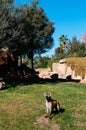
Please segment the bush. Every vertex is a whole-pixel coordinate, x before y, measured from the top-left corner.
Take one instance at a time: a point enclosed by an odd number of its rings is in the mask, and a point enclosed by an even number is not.
[[[86,57],[82,57],[84,58],[67,58],[67,60],[66,61],[68,66],[71,66],[72,70],[75,70],[75,75],[80,75],[83,79],[85,77],[86,71]]]

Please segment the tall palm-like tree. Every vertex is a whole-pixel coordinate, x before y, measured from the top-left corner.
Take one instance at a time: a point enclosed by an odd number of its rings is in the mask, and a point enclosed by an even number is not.
[[[61,35],[61,37],[59,39],[60,43],[60,47],[63,51],[64,53],[66,51],[68,38],[67,39],[67,35]]]

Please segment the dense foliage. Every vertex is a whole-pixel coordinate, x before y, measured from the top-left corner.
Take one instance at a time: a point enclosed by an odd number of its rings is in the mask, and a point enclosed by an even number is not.
[[[33,67],[33,57],[38,54],[44,53],[50,49],[52,48],[53,44],[53,39],[52,35],[54,31],[53,23],[49,20],[46,14],[45,14],[43,9],[37,5],[39,3],[36,0],[32,2],[30,6],[26,5],[18,7],[15,7],[14,2],[13,0],[2,0],[4,1],[0,1],[1,6],[0,19],[0,51],[3,48],[7,47],[10,53],[17,57],[24,55],[26,55],[31,59],[32,63],[32,69]]]
[[[85,57],[86,55],[86,43],[84,42],[78,41],[76,37],[73,37],[71,41],[67,39],[68,38],[63,37],[65,39],[61,39],[62,37],[60,37],[60,40],[62,40],[66,39],[69,41],[65,42],[65,43],[65,44],[60,44],[60,46],[59,47],[55,49],[55,57],[59,60],[63,58],[74,57]],[[65,49],[65,51],[62,50]],[[63,34],[62,36],[64,36]],[[64,43],[64,42],[61,42],[63,43]]]
[[[86,42],[84,42],[78,41],[76,37],[73,37],[71,41],[67,39],[67,36],[63,35],[62,35],[59,40],[60,40],[60,45],[59,47],[55,49],[55,55],[54,55],[48,59],[48,63],[46,67],[50,67],[52,70],[52,64],[56,62],[59,62],[60,59],[65,58],[67,59],[67,62],[68,66],[71,66],[72,70],[75,70],[75,75],[79,75],[83,78],[84,78],[86,73],[86,68],[85,70],[86,66],[86,61],[85,63],[86,59]],[[43,64],[42,60],[41,59],[41,64]],[[64,44],[65,41],[65,46]]]
[[[57,62],[61,59],[63,58],[80,57],[86,57],[86,42],[84,42],[78,41],[76,37],[73,37],[70,41],[67,37],[67,35],[61,35],[59,39],[59,48],[58,46],[55,50],[55,55],[49,58],[50,57],[41,57],[41,54],[46,52],[53,47],[53,39],[52,35],[54,31],[54,26],[53,28],[54,23],[49,20],[42,7],[38,6],[39,5],[37,0],[34,0],[31,4],[30,6],[26,5],[26,4],[22,6],[15,6],[14,4],[14,0],[2,0],[4,1],[0,1],[0,53],[2,52],[3,48],[8,50],[7,55],[12,54],[15,58],[17,61],[20,56],[22,59],[22,55],[28,56],[29,60],[31,60],[31,64],[30,62],[26,62],[29,63],[31,66],[33,70],[33,65],[34,63],[34,67],[48,67],[52,68],[52,64],[53,62]],[[16,60],[16,64],[18,63]]]

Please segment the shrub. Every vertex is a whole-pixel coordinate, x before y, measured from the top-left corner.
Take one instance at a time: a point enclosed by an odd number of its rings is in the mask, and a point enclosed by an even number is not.
[[[82,57],[84,58],[67,58],[67,60],[66,61],[68,66],[71,66],[72,70],[75,70],[75,75],[80,75],[83,79],[85,77],[86,71],[86,57]]]

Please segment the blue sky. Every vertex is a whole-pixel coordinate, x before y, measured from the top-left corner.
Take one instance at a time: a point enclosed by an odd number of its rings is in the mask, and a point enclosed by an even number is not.
[[[39,5],[41,5],[44,10],[44,11],[47,15],[50,21],[54,22],[55,31],[53,35],[54,41],[54,47],[45,55],[50,56],[54,54],[55,50],[59,45],[59,39],[58,41],[59,37],[63,34],[68,36],[67,37],[71,40],[73,36],[77,36],[77,39],[80,40],[81,40],[81,37],[84,32],[86,32],[86,0],[39,0]],[[20,5],[21,4],[25,2],[31,4],[29,3],[33,0],[15,0],[16,3]]]

